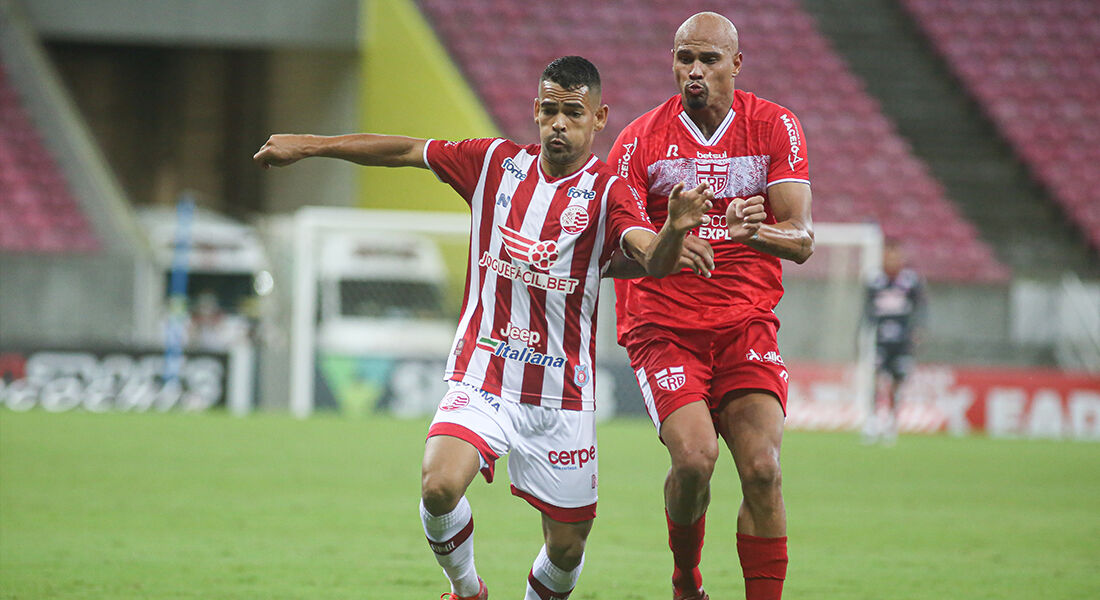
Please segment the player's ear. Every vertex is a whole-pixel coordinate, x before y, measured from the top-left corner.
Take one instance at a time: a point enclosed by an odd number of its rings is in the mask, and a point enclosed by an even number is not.
[[[538,123],[540,110],[540,101],[538,97],[536,97],[533,102],[533,114],[535,122]]]
[[[607,104],[603,104],[594,112],[595,120],[594,131],[600,131],[606,127],[609,110],[609,106]]]
[[[742,63],[743,58],[742,53],[738,52],[735,56],[733,60],[733,72],[731,77],[736,77],[741,69]]]

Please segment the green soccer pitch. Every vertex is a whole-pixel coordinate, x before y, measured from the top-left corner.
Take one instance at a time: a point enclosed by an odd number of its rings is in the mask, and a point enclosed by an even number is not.
[[[417,513],[420,453],[426,422],[377,417],[360,420],[321,417],[299,422],[283,416],[168,415],[15,413],[0,408],[0,599],[69,599],[438,599],[446,584],[425,543]],[[784,445],[784,486],[789,518],[791,559],[785,596],[794,599],[1079,599],[1100,597],[1100,444],[902,436],[895,448],[862,447],[854,434],[788,432]],[[667,460],[648,422],[623,420],[603,424],[600,429],[601,503],[575,600],[669,599],[670,564],[660,493]],[[497,600],[522,597],[525,577],[540,544],[537,512],[509,494],[503,463],[494,485],[477,480],[471,489],[479,570]],[[733,537],[739,492],[728,455],[716,472],[703,564],[704,582],[713,599],[744,597]]]

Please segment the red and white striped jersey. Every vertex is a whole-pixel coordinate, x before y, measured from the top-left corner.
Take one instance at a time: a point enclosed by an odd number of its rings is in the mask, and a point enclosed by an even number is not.
[[[625,232],[635,228],[653,229],[640,198],[595,155],[576,173],[557,179],[548,178],[539,166],[540,145],[520,146],[508,140],[496,138],[450,142],[431,139],[425,146],[424,161],[440,180],[450,185],[470,204],[472,219],[466,288],[459,324],[446,369],[445,379],[470,384],[512,401],[570,410],[594,410],[594,359],[597,300],[601,274]]]

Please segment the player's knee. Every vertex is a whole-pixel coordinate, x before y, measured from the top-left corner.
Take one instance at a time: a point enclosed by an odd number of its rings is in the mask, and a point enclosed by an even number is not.
[[[746,464],[741,473],[742,485],[747,495],[751,493],[768,493],[779,488],[781,484],[781,471],[778,457],[774,456],[769,453],[756,456]]]
[[[704,443],[692,443],[680,445],[676,448],[669,448],[672,455],[672,471],[674,476],[684,484],[705,484],[710,481],[719,455],[719,449],[716,442],[712,444]]]
[[[424,472],[422,475],[421,498],[428,511],[435,515],[445,514],[453,510],[460,500],[464,490],[449,477],[444,474],[432,472]]]
[[[585,539],[578,537],[571,537],[570,539],[564,540],[548,540],[546,545],[547,549],[547,556],[555,566],[565,571],[571,571],[579,565],[583,557],[585,549]]]

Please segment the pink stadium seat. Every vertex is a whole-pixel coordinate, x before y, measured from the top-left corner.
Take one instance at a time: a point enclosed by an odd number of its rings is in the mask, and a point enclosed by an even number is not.
[[[46,149],[34,125],[24,111],[17,93],[0,68],[0,252],[36,253],[90,253],[99,251],[100,244],[69,188],[67,180],[54,159]]]
[[[904,0],[905,6],[981,105],[1037,179],[1043,183],[1096,248],[1100,251],[1100,220],[1082,219],[1078,206],[1100,206],[1100,187],[1096,183],[1097,166],[1100,162],[1100,42],[1100,3],[1093,0],[977,0],[956,3],[944,0]]]
[[[913,251],[917,268],[929,279],[978,281],[1006,279],[1008,272],[945,196],[944,191],[855,76],[795,0],[771,0],[767,2],[626,0],[616,3],[567,4],[554,10],[553,26],[525,27],[530,23],[547,23],[540,5],[502,0],[417,0],[505,135],[520,141],[536,141],[529,106],[533,78],[549,60],[566,53],[586,56],[599,66],[604,82],[604,99],[611,107],[608,129],[597,138],[596,153],[605,157],[617,132],[633,119],[675,92],[669,50],[673,33],[685,17],[700,10],[714,10],[730,16],[739,26],[745,66],[737,86],[788,106],[801,117],[810,145],[815,221],[879,222],[888,235],[900,236]],[[958,32],[978,29],[968,19],[950,19],[932,30],[943,40],[959,40]],[[980,8],[961,3],[927,0],[949,11],[979,15],[994,11],[994,2],[979,0]],[[953,254],[945,251],[944,230],[974,251]],[[963,35],[960,47],[975,48],[983,43],[973,35]],[[994,55],[995,47],[981,49]]]

